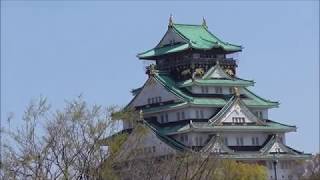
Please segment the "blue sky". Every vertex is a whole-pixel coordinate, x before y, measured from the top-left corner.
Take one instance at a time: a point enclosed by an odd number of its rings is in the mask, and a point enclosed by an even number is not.
[[[319,9],[319,1],[265,1],[255,2],[251,1],[183,2],[179,1],[149,2],[144,1],[136,2],[71,1],[65,2],[50,1],[44,2],[2,1],[1,12],[1,100],[2,112],[1,116],[3,123],[10,112],[14,112],[16,121],[13,123],[18,124],[25,107],[31,99],[42,95],[48,97],[54,108],[62,108],[65,100],[70,100],[82,93],[88,102],[104,105],[124,105],[129,102],[131,98],[130,90],[142,85],[147,77],[144,73],[144,63],[136,58],[136,54],[154,47],[159,41],[167,29],[168,17],[172,13],[174,17],[174,22],[181,23],[200,24],[204,15],[211,31],[226,42],[244,45],[244,50],[238,56],[238,76],[247,79],[254,79],[256,83],[252,90],[259,95],[268,99],[279,101],[281,107],[270,111],[269,118],[273,120],[298,126],[298,132],[288,134],[287,143],[291,146],[306,152],[319,152]]]

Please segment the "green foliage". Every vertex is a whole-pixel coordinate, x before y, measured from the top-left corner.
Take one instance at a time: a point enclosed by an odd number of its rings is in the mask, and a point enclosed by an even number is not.
[[[111,157],[112,157],[119,153],[119,151],[120,151],[123,144],[126,140],[128,136],[128,134],[126,133],[121,133],[123,134],[119,134],[115,136],[110,140],[108,142],[108,146],[110,150]]]
[[[216,173],[217,180],[266,180],[267,178],[267,171],[265,167],[257,164],[251,164],[233,161],[234,160],[222,160],[219,169]]]

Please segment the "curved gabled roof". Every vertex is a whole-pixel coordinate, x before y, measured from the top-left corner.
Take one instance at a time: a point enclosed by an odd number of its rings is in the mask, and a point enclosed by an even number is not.
[[[205,73],[201,79],[189,79],[182,82],[178,83],[179,87],[186,87],[195,85],[206,86],[227,86],[231,87],[236,86],[243,86],[241,87],[253,86],[254,82],[255,81],[241,79],[237,77],[233,77],[227,74],[221,67],[217,61],[216,65],[212,67]]]
[[[208,50],[212,49],[219,48],[229,53],[238,52],[242,50],[241,46],[228,43],[221,40],[211,33],[206,26],[202,25],[178,24],[173,24],[169,26],[167,33],[170,29],[185,41],[183,42],[179,42],[174,44],[170,44],[163,46],[157,46],[154,48],[144,52],[137,55],[138,58],[143,59],[151,59],[155,57],[172,53],[179,52],[184,50],[194,48],[192,49]]]

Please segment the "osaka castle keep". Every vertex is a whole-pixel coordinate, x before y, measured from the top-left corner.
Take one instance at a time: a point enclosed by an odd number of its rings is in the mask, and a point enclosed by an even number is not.
[[[306,154],[286,145],[286,133],[296,131],[296,126],[284,124],[276,120],[269,119],[269,109],[278,107],[280,103],[261,97],[248,89],[254,85],[255,81],[243,79],[237,76],[237,60],[230,58],[230,54],[242,52],[243,47],[226,42],[216,36],[209,30],[205,20],[200,25],[182,24],[174,23],[170,16],[167,32],[154,48],[137,55],[140,60],[151,61],[151,65],[145,68],[148,78],[142,87],[132,90],[133,98],[126,107],[137,109],[140,113],[144,124],[149,128],[150,134],[146,137],[144,145],[139,152],[142,154],[146,151],[151,152],[156,156],[162,156],[183,151],[214,154],[222,158],[232,159],[245,162],[255,162],[265,166],[268,171],[268,179],[275,179],[275,173],[278,179],[295,179],[291,175],[291,170],[295,161],[309,158],[311,154]],[[130,131],[132,124],[124,121],[124,130]],[[274,167],[278,169],[274,174]]]

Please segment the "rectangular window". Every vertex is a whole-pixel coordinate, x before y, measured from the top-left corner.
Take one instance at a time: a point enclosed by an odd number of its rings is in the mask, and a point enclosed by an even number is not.
[[[245,123],[245,118],[243,117],[232,117],[232,122],[235,123]]]
[[[240,137],[240,145],[243,146],[244,144],[244,142],[243,137]]]
[[[195,141],[196,146],[199,146],[199,140],[198,136],[196,136]]]
[[[199,110],[196,110],[196,119],[199,119]]]
[[[204,87],[205,89],[205,93],[208,94],[208,87]]]
[[[255,139],[256,145],[259,145],[259,138],[257,136]]]
[[[151,104],[151,98],[148,98],[148,104]]]
[[[162,113],[160,117],[161,119],[161,123],[164,123],[164,115]]]
[[[166,112],[165,117],[165,121],[168,122],[168,114]]]
[[[177,120],[180,120],[180,112],[178,112],[176,113],[177,117]]]
[[[185,118],[185,112],[183,110],[181,113],[181,119],[184,120]]]
[[[220,87],[215,87],[215,90],[217,94],[222,94],[222,88]]]
[[[159,102],[162,102],[162,98],[160,96],[159,98]]]
[[[204,119],[204,114],[203,110],[200,110],[200,115],[201,119]]]
[[[230,87],[229,89],[229,93],[232,94],[234,94],[234,90],[233,87]]]
[[[227,145],[228,145],[228,138],[226,136],[224,139],[224,144]]]
[[[252,145],[255,145],[255,139],[256,138],[252,137]]]
[[[237,139],[237,145],[239,146],[243,146],[244,144],[243,137],[237,137],[236,141]]]

